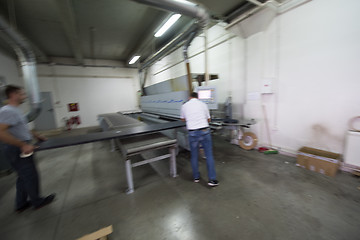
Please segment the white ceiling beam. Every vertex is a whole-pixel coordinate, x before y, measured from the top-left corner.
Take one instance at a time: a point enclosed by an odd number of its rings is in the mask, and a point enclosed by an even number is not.
[[[65,34],[70,44],[74,57],[78,63],[83,65],[84,64],[84,60],[83,55],[81,50],[81,46],[79,36],[78,34],[74,11],[72,3],[72,0],[55,0],[57,4],[60,16],[61,21],[65,31]]]

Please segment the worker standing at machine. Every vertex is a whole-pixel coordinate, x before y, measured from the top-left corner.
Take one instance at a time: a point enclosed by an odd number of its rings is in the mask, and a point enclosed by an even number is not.
[[[52,194],[46,197],[40,197],[38,172],[37,171],[32,154],[36,147],[30,143],[33,137],[37,138],[39,140],[45,140],[44,137],[29,131],[26,120],[21,111],[18,107],[25,101],[26,95],[24,91],[21,87],[10,85],[5,88],[5,92],[8,102],[9,103],[0,109],[0,139],[4,144],[3,148],[5,156],[14,168],[18,175],[16,186],[16,204],[15,209],[17,212],[21,212],[32,206],[36,209],[40,208],[52,202],[55,198],[55,194]]]
[[[199,145],[201,144],[205,152],[208,175],[208,186],[216,186],[220,184],[216,179],[215,165],[212,150],[212,145],[211,132],[209,126],[210,118],[210,114],[207,105],[198,99],[198,95],[196,92],[192,92],[189,99],[181,108],[181,120],[186,121],[186,125],[188,132],[189,138],[189,142],[191,154],[191,163],[193,174],[193,178],[196,183],[200,181],[200,175],[198,167],[198,159]]]

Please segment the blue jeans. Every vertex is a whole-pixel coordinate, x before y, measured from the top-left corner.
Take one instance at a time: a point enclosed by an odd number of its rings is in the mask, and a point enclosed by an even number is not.
[[[204,150],[206,158],[206,160],[208,175],[209,180],[216,180],[216,176],[215,165],[212,150],[212,142],[210,129],[206,129],[202,130],[188,131],[189,137],[189,142],[191,153],[191,164],[193,172],[193,178],[195,179],[200,178],[200,174],[198,168],[198,159],[199,145],[201,144]]]
[[[5,157],[10,161],[11,165],[15,170],[17,172],[18,176],[16,184],[16,209],[20,208],[26,205],[28,197],[31,203],[35,207],[40,205],[43,199],[39,195],[39,179],[37,170],[34,162],[33,155],[29,157],[25,158],[20,158],[21,149],[17,147],[10,145],[5,145],[3,148]]]

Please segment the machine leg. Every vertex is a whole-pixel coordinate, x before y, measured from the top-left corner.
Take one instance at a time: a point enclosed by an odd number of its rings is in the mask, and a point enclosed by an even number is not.
[[[172,177],[176,177],[177,175],[176,158],[176,151],[175,147],[172,147],[169,149],[170,153],[170,174]]]
[[[111,152],[117,151],[116,150],[116,148],[115,139],[111,139],[110,141],[111,145]]]
[[[126,171],[127,182],[128,184],[128,188],[126,192],[128,194],[130,194],[134,192],[134,188],[133,181],[132,171],[131,160],[127,159],[125,163]]]

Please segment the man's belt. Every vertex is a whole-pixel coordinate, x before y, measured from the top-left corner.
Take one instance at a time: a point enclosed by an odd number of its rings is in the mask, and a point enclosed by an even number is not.
[[[210,127],[203,127],[205,128],[193,129],[187,131],[195,131],[208,129]]]

